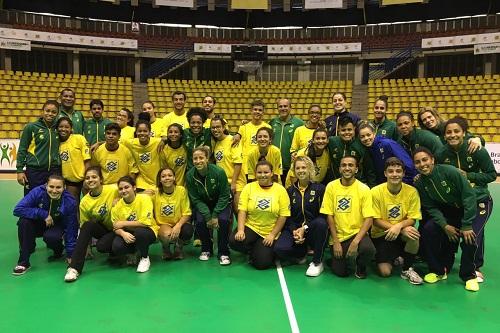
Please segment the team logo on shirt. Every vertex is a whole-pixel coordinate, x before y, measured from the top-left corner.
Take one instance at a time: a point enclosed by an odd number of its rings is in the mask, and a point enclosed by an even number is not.
[[[99,207],[97,214],[102,217],[106,215],[108,211],[106,204],[103,204],[103,205]]]
[[[319,176],[320,174],[321,169],[320,167],[316,165],[315,168],[315,176]]]
[[[66,150],[61,152],[60,153],[60,159],[65,162],[69,161],[70,156],[68,151]]]
[[[135,212],[133,212],[127,217],[127,221],[135,221],[137,220],[137,216]]]
[[[383,136],[384,135],[385,136],[387,132],[386,130],[382,130],[381,132]]]
[[[397,204],[393,205],[388,205],[387,210],[388,215],[389,219],[394,219],[396,220],[400,218],[401,216],[401,204]]]
[[[256,135],[252,135],[254,136],[251,136],[251,145],[257,145],[257,142]]]
[[[175,210],[175,206],[171,204],[167,204],[161,207],[161,215],[164,216],[169,216],[174,215]]]
[[[150,137],[155,137],[155,133],[152,129],[150,132]]]
[[[224,155],[222,151],[217,151],[214,156],[216,160],[220,162],[224,157]]]
[[[174,162],[177,167],[179,167],[185,164],[185,160],[184,157],[180,156],[176,158]]]
[[[139,159],[141,163],[145,164],[149,164],[151,161],[151,153],[149,152],[144,152],[146,153],[139,154]]]
[[[269,198],[260,198],[258,197],[256,201],[256,208],[259,210],[265,211],[269,211],[271,207],[271,199]]]
[[[119,165],[117,160],[108,160],[110,161],[106,161],[105,169],[109,172],[114,172],[118,170],[118,167]]]
[[[445,189],[446,193],[450,193],[451,192],[451,188],[448,185],[446,181],[441,181],[441,184],[444,188],[445,186]]]
[[[352,197],[350,196],[337,196],[337,212],[346,213],[351,212],[352,206]]]

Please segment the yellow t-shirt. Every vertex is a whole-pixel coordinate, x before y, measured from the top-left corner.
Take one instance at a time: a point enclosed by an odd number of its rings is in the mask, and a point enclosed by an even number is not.
[[[320,212],[326,215],[331,215],[334,217],[338,240],[342,242],[356,235],[360,230],[365,218],[373,217],[372,199],[369,187],[356,179],[352,185],[347,187],[341,184],[340,179],[336,179],[328,184],[326,188],[325,193]],[[329,243],[332,244],[332,239]]]
[[[86,222],[92,220],[98,223],[102,223],[108,230],[112,230],[111,211],[113,205],[113,201],[119,197],[117,185],[113,184],[103,185],[103,189],[100,195],[96,197],[92,196],[88,192],[81,200],[79,208],[80,212],[80,223],[81,225]]]
[[[242,170],[244,174],[248,174],[247,164],[248,158],[248,154],[253,148],[257,146],[257,142],[256,137],[257,131],[262,127],[272,128],[269,124],[265,122],[261,122],[259,125],[255,125],[251,122],[240,126],[238,132],[241,136],[240,144],[242,148],[243,158]]]
[[[213,148],[213,154],[216,165],[222,168],[225,172],[228,178],[228,182],[231,183],[234,172],[234,164],[242,164],[243,158],[241,149],[242,145],[238,144],[236,147],[232,147],[232,143],[233,137],[229,135],[221,141],[215,141],[215,144]],[[238,192],[241,192],[246,183],[245,175],[241,169],[237,182],[236,187]]]
[[[307,147],[309,143],[312,139],[313,133],[316,130],[307,128],[304,124],[295,130],[291,145],[290,152],[296,152]]]
[[[189,123],[187,117],[187,112],[185,112],[181,115],[176,115],[174,111],[171,111],[163,117],[164,124],[164,128],[162,136],[167,136],[168,128],[171,124],[176,123],[180,125],[185,129],[189,128]]]
[[[136,179],[137,187],[143,189],[156,189],[156,178],[161,166],[160,152],[158,154],[158,146],[161,142],[161,138],[150,138],[148,145],[142,145],[137,137],[136,139],[124,141],[124,145],[130,150],[140,173]]]
[[[147,227],[149,227],[157,236],[159,227],[154,219],[154,212],[152,199],[149,195],[141,194],[137,194],[135,199],[132,203],[128,204],[121,198],[112,209],[111,212],[111,219],[113,223],[120,221],[137,221]]]
[[[138,173],[138,169],[130,151],[127,147],[122,144],[120,144],[118,149],[114,151],[108,151],[103,143],[93,154],[92,159],[92,165],[100,166],[104,177],[103,184],[115,184],[121,177],[133,174]]]
[[[245,225],[254,231],[262,237],[266,237],[271,232],[275,225],[278,217],[283,216],[287,217],[290,216],[290,200],[287,192],[282,185],[275,183],[270,187],[265,189],[261,187],[257,182],[253,182],[246,185],[241,193],[238,208],[240,210],[246,211],[247,215]]]
[[[185,177],[187,161],[187,153],[185,148],[182,144],[179,148],[175,149],[167,145],[165,145],[161,155],[163,165],[170,168],[174,171],[176,178],[176,184],[183,186],[185,185]]]
[[[89,146],[84,136],[77,134],[71,134],[65,142],[60,142],[59,151],[62,169],[62,174],[65,179],[72,182],[80,182],[84,180],[85,167],[84,162],[91,159]]]
[[[421,207],[419,194],[415,188],[404,183],[402,185],[402,189],[398,194],[394,195],[390,193],[387,187],[387,183],[383,183],[371,189],[373,205],[374,217],[385,220],[394,225],[395,224],[409,218],[416,220],[420,220],[422,218],[421,213]],[[374,239],[385,235],[384,230],[374,225],[373,224],[371,231],[371,235]]]
[[[178,223],[181,217],[185,216],[189,216],[192,214],[188,195],[186,189],[182,186],[176,186],[173,193],[169,195],[165,193],[161,194],[157,191],[154,197],[154,213],[157,224],[167,224],[173,227]]]
[[[165,130],[166,126],[166,122],[165,122],[164,118],[160,118],[156,117],[155,121],[152,123],[151,124],[151,137],[159,138],[164,135]]]
[[[280,149],[275,146],[271,145],[268,150],[266,156],[266,160],[272,164],[273,168],[273,173],[276,175],[281,175],[283,170],[282,169],[282,164],[281,153]],[[250,152],[248,156],[247,168],[248,170],[248,179],[255,179],[255,169],[259,159],[260,153],[258,147],[254,147]]]
[[[119,142],[121,143],[126,140],[130,140],[134,138],[135,131],[135,127],[129,126],[127,126],[121,129],[120,139]]]

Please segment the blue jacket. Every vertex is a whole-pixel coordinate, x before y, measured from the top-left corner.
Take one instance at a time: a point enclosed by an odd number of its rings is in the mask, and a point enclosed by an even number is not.
[[[60,207],[56,216],[52,216],[55,224],[62,224],[64,231],[64,240],[67,257],[71,257],[76,244],[76,241],[78,233],[77,210],[76,200],[73,197],[67,190],[62,193]],[[40,185],[29,192],[15,207],[13,212],[14,216],[34,220],[45,220],[49,214],[51,200],[47,192],[45,185]]]
[[[395,157],[401,160],[405,168],[405,175],[402,181],[412,186],[413,180],[417,173],[412,159],[403,147],[393,140],[380,136],[376,136],[372,146],[369,149],[373,162],[377,179],[377,184],[381,184],[387,181],[384,172],[385,161],[391,157]]]
[[[303,199],[300,191],[297,186],[297,182],[290,186],[287,190],[290,200],[290,204],[291,216],[287,218],[285,227],[292,231],[300,227],[305,223],[306,224],[318,217],[322,217],[326,220],[325,214],[320,214],[320,210],[325,192],[325,186],[320,183],[315,183],[311,182],[304,192],[304,197]],[[301,202],[304,198],[304,203]]]

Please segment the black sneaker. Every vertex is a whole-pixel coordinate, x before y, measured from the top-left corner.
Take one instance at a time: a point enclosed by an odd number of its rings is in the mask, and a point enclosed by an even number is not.
[[[367,277],[366,267],[359,265],[357,265],[356,268],[355,277],[359,279],[366,279]]]

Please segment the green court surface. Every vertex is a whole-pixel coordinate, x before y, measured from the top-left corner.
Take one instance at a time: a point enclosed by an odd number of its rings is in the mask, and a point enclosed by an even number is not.
[[[486,278],[478,293],[466,292],[457,275],[458,262],[447,280],[433,285],[413,286],[396,275],[388,279],[379,278],[371,268],[367,280],[358,280],[353,277],[342,279],[334,276],[328,268],[319,278],[308,278],[304,275],[307,266],[286,266],[283,271],[292,306],[287,309],[277,270],[257,271],[247,265],[245,256],[233,254],[233,265],[222,268],[215,259],[205,262],[197,261],[198,249],[188,248],[186,259],[178,262],[164,262],[160,260],[160,245],[154,245],[151,252],[152,266],[149,272],[142,274],[135,273],[135,267],[123,267],[109,266],[104,255],[97,254],[95,259],[87,262],[84,273],[76,283],[66,284],[63,280],[66,267],[64,262],[46,263],[49,252],[39,238],[37,250],[32,256],[32,268],[23,276],[12,276],[11,271],[17,260],[17,233],[12,208],[21,196],[21,188],[13,181],[0,181],[1,204],[0,245],[0,332],[149,332],[162,330],[166,332],[290,332],[295,327],[294,332],[486,332],[500,332],[500,243],[494,241],[500,236],[500,209],[497,205],[486,229],[486,264],[483,270]],[[489,186],[495,198],[500,198],[500,183]],[[295,316],[297,326],[291,325],[289,318]]]

